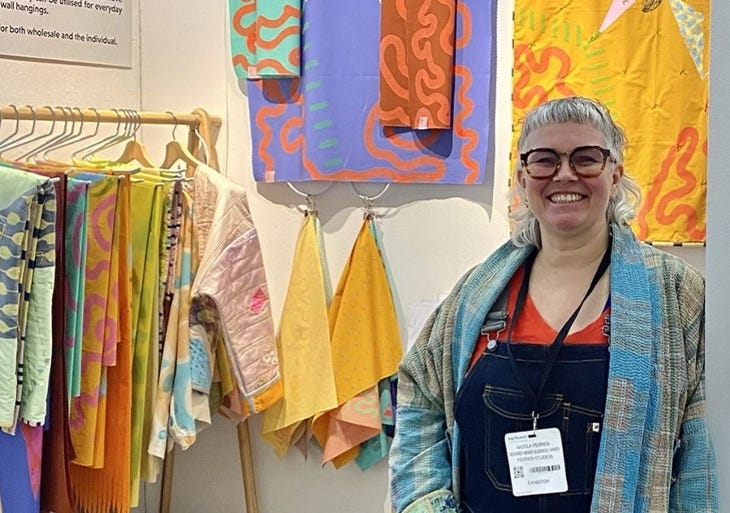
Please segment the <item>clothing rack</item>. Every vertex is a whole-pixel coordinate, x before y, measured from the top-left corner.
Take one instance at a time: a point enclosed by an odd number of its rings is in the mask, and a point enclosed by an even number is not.
[[[215,142],[222,119],[218,116],[211,116],[202,109],[196,109],[191,113],[182,113],[146,111],[138,111],[131,109],[102,109],[70,107],[58,107],[44,106],[40,107],[7,105],[0,108],[0,123],[12,121],[50,121],[54,122],[77,121],[95,123],[114,123],[121,124],[130,122],[141,125],[163,125],[188,126],[187,149],[195,155],[202,139],[207,151],[208,163],[212,168],[217,169],[217,155],[215,151]],[[248,422],[245,420],[237,425],[239,452],[243,481],[244,500],[247,513],[258,513],[254,475],[254,471]],[[166,454],[165,461],[161,477],[161,496],[159,513],[170,513],[172,483],[174,464],[174,449]]]

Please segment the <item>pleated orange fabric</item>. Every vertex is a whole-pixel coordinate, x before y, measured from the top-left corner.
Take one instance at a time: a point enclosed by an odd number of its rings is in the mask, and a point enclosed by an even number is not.
[[[107,402],[103,458],[104,468],[92,468],[73,465],[71,471],[76,497],[77,508],[87,513],[127,512],[130,506],[131,372],[132,356],[131,333],[131,282],[130,255],[131,233],[130,186],[129,177],[120,181],[114,232],[119,244],[115,247],[118,258],[116,280],[118,295],[118,318],[116,352],[116,364],[107,369]]]

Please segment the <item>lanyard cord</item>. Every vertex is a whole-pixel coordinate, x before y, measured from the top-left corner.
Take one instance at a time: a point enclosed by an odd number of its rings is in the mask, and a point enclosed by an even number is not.
[[[582,300],[568,320],[564,324],[551,345],[544,367],[541,379],[537,390],[533,390],[527,379],[520,369],[512,350],[512,334],[518,318],[522,312],[529,288],[529,281],[532,268],[536,255],[536,251],[529,257],[525,264],[524,274],[516,302],[514,311],[507,335],[507,352],[514,376],[523,392],[533,400],[533,431],[536,424],[539,402],[545,385],[565,339],[586,300],[590,295],[610,264],[611,239],[586,293]]]

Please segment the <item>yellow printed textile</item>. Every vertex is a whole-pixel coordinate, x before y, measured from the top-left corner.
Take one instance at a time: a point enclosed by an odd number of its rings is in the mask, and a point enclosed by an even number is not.
[[[315,417],[312,426],[313,434],[324,452],[323,463],[330,461],[338,468],[358,456],[359,444],[379,434],[381,430],[378,389],[378,381],[394,374],[403,354],[395,310],[386,272],[375,238],[371,219],[365,219],[342,274],[329,310],[329,319],[333,364],[338,407]]]
[[[94,453],[104,465],[99,467],[72,465],[70,471],[76,499],[76,510],[88,513],[125,512],[130,510],[130,476],[132,376],[132,320],[131,299],[132,295],[131,254],[131,213],[130,178],[126,177],[119,181],[115,212],[112,249],[113,273],[109,278],[115,285],[117,299],[113,308],[107,306],[107,322],[116,320],[116,329],[104,329],[105,334],[112,333],[115,357],[115,365],[104,368],[106,379],[106,394],[100,394],[99,411],[103,399],[106,407],[104,413],[100,411],[96,429],[104,431],[103,436],[104,444],[95,444]]]
[[[154,400],[154,387],[149,378],[155,375],[158,367],[157,354],[158,350],[157,339],[158,335],[153,329],[157,314],[157,303],[160,274],[160,254],[162,226],[163,188],[161,183],[143,180],[132,184],[131,201],[135,208],[131,211],[132,263],[132,335],[133,339],[131,435],[131,490],[130,503],[131,507],[137,507],[139,503],[140,482],[151,425],[151,405]],[[150,367],[154,367],[152,373]]]
[[[516,0],[514,18],[513,139],[512,157],[516,165],[516,143],[524,115],[545,99],[577,95],[598,99],[609,108],[613,117],[626,131],[629,143],[624,164],[626,172],[636,179],[642,188],[642,204],[633,228],[640,239],[655,242],[704,242],[706,235],[706,198],[707,126],[710,6],[709,0],[650,2],[628,2],[621,0],[578,2],[559,0],[530,1]]]
[[[280,323],[277,350],[284,391],[282,398],[263,412],[262,436],[274,449],[281,457],[307,433],[306,421],[318,413],[336,408],[338,404],[334,378],[330,341],[325,283],[317,226],[317,219],[315,213],[309,213],[303,218],[293,258],[291,274]]]
[[[119,298],[109,296],[112,262],[119,256],[114,253],[115,229],[119,181],[118,177],[104,176],[97,179],[89,188],[89,221],[84,303],[84,321],[82,347],[81,396],[72,398],[69,419],[70,436],[75,454],[73,464],[98,468],[103,467],[103,447],[106,400],[106,367],[103,363],[105,340],[111,334],[106,324],[117,321],[116,308],[108,306],[111,301]]]

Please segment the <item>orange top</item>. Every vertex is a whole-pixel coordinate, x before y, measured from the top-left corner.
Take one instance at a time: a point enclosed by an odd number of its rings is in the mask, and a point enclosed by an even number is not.
[[[523,310],[519,317],[519,321],[512,332],[512,340],[521,343],[530,343],[547,345],[553,342],[558,332],[551,327],[543,318],[528,293]],[[607,305],[602,314],[584,328],[567,336],[564,342],[568,344],[604,344],[608,342],[608,337],[603,331],[605,318],[610,312],[610,307]],[[518,292],[524,273],[524,265],[515,274],[510,281],[508,287],[508,311],[510,315],[507,319],[507,324],[500,335],[500,339],[504,338],[508,332],[511,315],[514,311]],[[486,348],[488,340],[497,337],[496,333],[492,332],[488,335],[480,335],[470,362],[469,369],[473,365]]]

